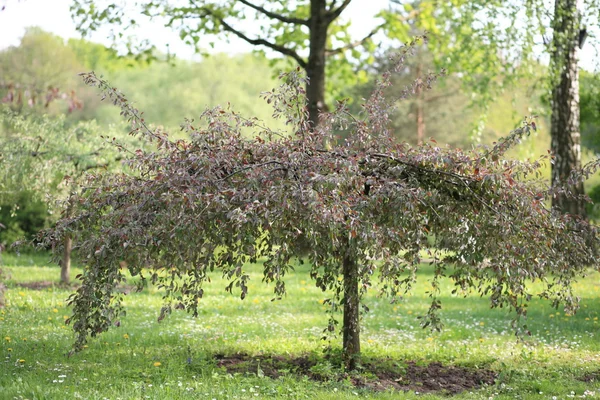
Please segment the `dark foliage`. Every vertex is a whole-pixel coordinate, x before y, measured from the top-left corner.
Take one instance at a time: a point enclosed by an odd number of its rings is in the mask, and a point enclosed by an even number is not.
[[[158,320],[162,320],[174,308],[196,313],[211,271],[218,271],[230,280],[227,290],[245,297],[249,289],[245,263],[264,260],[264,281],[274,285],[274,298],[285,296],[285,276],[293,267],[292,258],[303,255],[312,264],[310,275],[317,286],[332,295],[328,301],[332,314],[327,332],[336,332],[335,311],[344,308],[344,351],[350,354],[347,367],[359,350],[358,299],[377,282],[382,293],[394,299],[411,289],[424,254],[434,261],[430,309],[422,319],[424,327],[441,328],[438,279],[448,274],[456,283],[455,291],[463,296],[473,292],[490,297],[490,305],[515,310],[515,328],[527,330],[518,320],[526,315],[527,305],[533,295],[549,299],[556,307],[562,303],[569,313],[577,309],[577,299],[572,292],[572,284],[591,265],[598,265],[594,251],[599,233],[583,220],[549,211],[543,198],[551,193],[538,170],[548,157],[529,163],[505,159],[505,152],[536,127],[531,119],[494,146],[467,151],[436,147],[434,142],[415,147],[397,141],[388,127],[389,105],[383,95],[392,74],[387,72],[364,105],[365,119],[354,119],[341,102],[332,113],[324,115],[317,130],[310,129],[304,97],[305,78],[297,71],[283,75],[280,90],[262,94],[292,129],[293,135],[284,135],[228,109],[216,108],[203,112],[202,122],[188,121],[181,126],[194,140],[171,140],[163,131],[149,129],[141,115],[122,94],[91,73],[83,76],[88,84],[98,86],[132,124],[132,133],[155,145],[154,151],[126,150],[130,174],[92,174],[73,200],[72,214],[61,219],[56,227],[41,234],[39,239],[59,252],[65,235],[73,235],[84,268],[81,287],[69,299],[74,314],[70,320],[77,335],[76,349],[118,321],[122,295],[114,289],[125,280],[124,268],[143,278],[140,289],[147,280],[164,290],[165,302]],[[430,73],[403,90],[403,98],[432,84],[438,75]],[[333,129],[349,131],[346,141],[331,147]],[[545,285],[541,293],[532,293],[526,283],[539,280]],[[400,67],[414,43],[403,50],[394,63]],[[448,251],[445,257],[437,250],[443,242]],[[255,131],[253,139],[241,132]]]

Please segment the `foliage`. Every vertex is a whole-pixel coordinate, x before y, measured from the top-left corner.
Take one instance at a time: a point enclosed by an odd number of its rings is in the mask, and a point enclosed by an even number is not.
[[[600,74],[594,74],[581,71],[581,77],[580,96],[581,112],[580,116],[581,120],[581,127],[582,145],[593,151],[593,152],[600,155]]]
[[[2,207],[0,214],[0,222],[8,227],[7,231],[0,231],[0,237],[5,244],[11,244],[16,234],[20,232],[27,236],[39,230],[57,218],[55,211],[63,207],[56,201],[65,199],[72,189],[72,184],[87,172],[91,172],[97,169],[113,169],[117,167],[115,162],[120,156],[118,150],[100,135],[101,129],[95,122],[80,122],[72,126],[64,115],[56,117],[51,116],[21,115],[4,106],[0,111],[0,203]],[[127,133],[112,129],[103,132],[131,144],[135,140],[127,139]]]
[[[165,131],[149,129],[139,113],[121,93],[91,73],[84,76],[87,83],[98,86],[132,123],[132,131],[155,145],[154,151],[135,150],[126,161],[132,173],[92,175],[73,199],[74,213],[40,236],[44,244],[60,251],[64,236],[77,235],[79,255],[85,264],[81,287],[68,301],[73,307],[72,325],[77,335],[76,349],[81,349],[89,336],[95,336],[117,322],[122,309],[122,296],[114,287],[125,280],[123,267],[143,281],[149,280],[165,291],[165,302],[159,321],[174,308],[183,308],[196,315],[210,271],[218,271],[230,281],[227,291],[239,290],[242,300],[249,294],[245,264],[264,258],[264,281],[274,284],[275,299],[286,294],[285,276],[292,270],[291,260],[309,248],[310,275],[318,287],[333,294],[326,302],[333,313],[343,305],[345,313],[352,311],[354,296],[365,295],[375,278],[382,283],[382,292],[395,299],[413,287],[424,249],[433,257],[434,274],[431,280],[431,306],[423,317],[423,326],[440,327],[439,279],[448,273],[455,282],[457,294],[466,294],[473,290],[490,297],[492,307],[507,307],[523,318],[532,296],[525,284],[528,280],[539,280],[545,285],[539,296],[550,299],[556,308],[562,302],[570,313],[578,307],[571,283],[591,265],[595,265],[596,230],[580,220],[550,212],[543,203],[546,188],[535,173],[545,159],[530,164],[502,158],[506,151],[536,128],[532,119],[491,148],[463,151],[426,145],[415,147],[397,141],[389,129],[389,105],[382,95],[391,75],[387,72],[365,105],[365,120],[353,119],[341,103],[317,130],[309,129],[304,96],[305,79],[297,71],[283,75],[280,90],[263,94],[278,115],[293,127],[293,137],[264,128],[260,122],[217,107],[203,113],[206,129],[189,120],[182,127],[194,140],[170,140]],[[331,138],[334,126],[352,131],[345,142],[330,149],[323,147]],[[417,80],[401,94],[407,98],[417,87],[428,88],[437,76],[433,73]],[[452,254],[444,260],[435,249],[443,244]],[[398,69],[415,43],[399,54]],[[249,140],[241,132],[250,128],[257,133]],[[336,322],[332,315],[327,331],[334,332]],[[433,249],[428,242],[434,234]],[[344,326],[344,341],[349,328]]]
[[[0,248],[24,238],[31,240],[40,230],[48,227],[49,216],[47,205],[33,193],[26,191],[20,191],[12,203],[0,204],[0,222],[3,224],[0,227]]]
[[[588,204],[588,214],[593,218],[597,220],[600,219],[600,185],[596,185],[590,190],[588,194],[593,203]]]
[[[553,22],[555,18],[554,2],[545,0],[494,1],[478,0],[460,0],[452,2],[438,2],[434,0],[422,0],[413,5],[420,10],[415,19],[415,23],[418,28],[427,30],[432,39],[429,43],[436,60],[450,71],[463,73],[463,81],[466,87],[471,88],[482,102],[488,102],[504,89],[519,83],[523,76],[537,78],[548,77],[547,70],[540,68],[540,64],[545,64],[543,54],[552,52]],[[580,8],[582,28],[597,26],[600,4],[597,0],[584,0]],[[589,36],[584,46],[597,46],[597,38]],[[405,9],[400,7],[396,10],[403,15],[411,11],[413,7]]]
[[[418,140],[418,114],[420,106],[423,114],[423,128],[425,135],[424,140],[432,138],[441,144],[448,144],[458,147],[466,147],[472,143],[469,130],[469,125],[476,117],[476,110],[469,108],[469,100],[460,88],[460,78],[455,75],[446,75],[444,79],[428,91],[417,93],[410,98],[397,100],[390,119],[390,128],[398,139],[415,145]],[[435,70],[431,52],[425,46],[416,50],[416,54],[407,61],[403,68],[391,77],[392,84],[385,92],[387,98],[394,99],[397,93],[407,86],[424,73]],[[376,86],[379,75],[389,69],[394,61],[394,52],[390,51],[385,54],[375,58],[375,62],[371,67],[378,72],[370,74],[369,80],[366,84],[347,89],[345,95],[355,99],[366,99]],[[359,114],[362,110],[361,104],[364,100],[351,102],[349,109],[355,114]],[[506,111],[504,107],[500,112],[505,115]]]
[[[61,38],[36,28],[28,28],[19,46],[9,48],[0,52],[0,96],[3,102],[11,104],[14,109],[21,112],[51,113],[56,114],[67,111],[72,112],[82,108],[83,104],[76,93],[77,86],[81,87],[75,75],[82,69],[74,54],[66,45]],[[65,99],[64,103],[52,102],[56,99]]]
[[[220,104],[224,105],[235,99],[236,108],[242,113],[255,116],[263,120],[273,121],[271,108],[263,102],[256,101],[256,94],[273,87],[277,84],[276,80],[271,78],[272,72],[264,58],[252,55],[229,56],[222,54],[217,54],[197,62],[175,61],[171,63],[156,62],[141,68],[129,69],[112,72],[106,70],[105,77],[117,87],[137,100],[136,107],[144,110],[148,122],[162,125],[172,131],[178,130],[183,117],[196,117],[207,107],[214,107]],[[104,120],[108,111],[116,111],[105,106],[101,112]],[[119,117],[117,111],[115,117]]]
[[[512,80],[516,83],[521,76],[537,76],[534,59],[541,60],[541,54],[548,55],[550,60],[549,74],[544,79],[550,94],[552,111],[551,128],[551,151],[555,157],[551,172],[553,185],[562,186],[571,172],[581,168],[581,149],[580,145],[578,63],[580,50],[584,45],[587,27],[597,26],[600,7],[599,0],[558,0],[554,2],[543,0],[511,1],[460,0],[453,2],[440,2],[427,0],[420,5],[429,5],[430,13],[420,16],[422,24],[429,23],[434,29],[438,54],[452,61],[451,71],[463,72],[467,83],[473,88],[487,108],[497,92]],[[570,190],[578,195],[569,198],[559,194],[552,198],[552,205],[563,212],[585,216],[585,205],[581,199],[584,194],[584,187],[582,183]],[[597,40],[587,40],[585,46],[598,45]]]

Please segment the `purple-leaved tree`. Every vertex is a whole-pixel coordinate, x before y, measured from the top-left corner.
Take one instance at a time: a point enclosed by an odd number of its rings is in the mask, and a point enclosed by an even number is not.
[[[65,236],[74,236],[78,255],[85,265],[80,288],[68,299],[74,310],[70,320],[77,335],[75,349],[81,348],[88,338],[107,330],[120,317],[122,296],[114,287],[126,279],[123,267],[166,290],[159,321],[174,308],[196,313],[210,272],[217,270],[230,280],[227,290],[240,292],[243,299],[249,290],[245,264],[263,259],[265,281],[273,284],[276,298],[286,294],[285,279],[294,257],[304,257],[311,263],[310,275],[318,287],[331,293],[330,309],[343,311],[342,337],[346,368],[355,369],[360,352],[360,307],[362,295],[379,281],[378,288],[393,299],[412,288],[425,250],[434,263],[430,310],[423,318],[423,326],[440,327],[439,279],[447,274],[455,281],[458,294],[475,291],[490,298],[492,307],[507,307],[515,311],[515,328],[527,329],[520,320],[532,295],[526,283],[538,279],[547,285],[539,295],[572,310],[577,307],[571,283],[591,265],[596,265],[597,231],[583,220],[550,211],[543,200],[550,192],[538,169],[548,158],[529,163],[505,159],[505,152],[536,127],[530,119],[493,147],[466,151],[436,147],[434,142],[414,147],[396,141],[387,127],[390,104],[382,95],[391,73],[384,74],[372,96],[364,102],[364,118],[351,117],[341,102],[332,113],[324,115],[317,129],[310,127],[305,98],[305,79],[298,70],[283,75],[280,90],[262,94],[278,116],[285,119],[294,132],[289,136],[264,128],[260,122],[220,107],[203,112],[201,122],[188,121],[182,126],[192,140],[171,140],[165,132],[148,128],[141,115],[122,94],[92,73],[83,75],[88,84],[98,86],[132,123],[133,133],[156,145],[153,152],[138,150],[127,153],[131,174],[92,174],[72,202],[71,214],[61,219],[56,226],[39,237],[58,252]],[[430,85],[437,77],[436,73],[419,78],[402,92],[403,98]],[[325,147],[323,143],[335,143],[332,132],[342,129],[351,131],[344,142]],[[416,43],[412,43],[398,54],[398,67]],[[326,331],[336,331],[333,312]],[[444,247],[450,255],[442,259],[437,249]]]

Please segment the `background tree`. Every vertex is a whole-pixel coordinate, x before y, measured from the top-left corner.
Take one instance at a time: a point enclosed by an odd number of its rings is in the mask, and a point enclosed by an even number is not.
[[[550,71],[547,79],[552,111],[551,124],[551,150],[555,157],[552,169],[552,181],[559,187],[565,181],[572,171],[581,168],[581,153],[579,123],[579,108],[578,60],[585,29],[597,26],[600,4],[597,0],[539,0],[491,2],[480,0],[463,0],[455,2],[439,2],[435,0],[424,0],[419,3],[421,12],[416,16],[417,26],[430,31],[432,48],[449,71],[464,73],[464,82],[478,94],[481,103],[489,105],[492,99],[503,87],[519,81],[522,76],[530,76],[540,61],[532,62],[546,54],[550,60]],[[553,204],[564,212],[585,215],[584,199],[558,193],[553,199]],[[579,184],[571,190],[583,196],[583,185]],[[586,46],[597,46],[595,39],[588,39]],[[398,11],[405,14],[411,10],[399,6]]]
[[[100,132],[130,143],[125,132],[115,129],[107,132],[103,130],[94,122],[80,122],[74,125],[70,124],[64,115],[56,117],[49,116],[19,115],[5,106],[0,111],[0,222],[6,229],[0,229],[0,243],[8,248],[16,239],[31,239],[40,229],[48,226],[59,217],[58,212],[64,208],[68,214],[69,207],[63,208],[63,202],[69,203],[71,193],[76,185],[80,183],[86,174],[99,169],[118,169],[120,155],[117,148],[108,144],[101,136]],[[71,250],[72,238],[66,236],[61,261],[61,282],[69,284],[70,278]]]
[[[529,164],[502,158],[507,150],[536,127],[531,120],[492,148],[463,151],[426,145],[414,147],[398,142],[388,128],[389,104],[382,95],[390,80],[387,73],[366,103],[363,121],[350,116],[342,103],[316,130],[310,127],[303,88],[307,81],[296,72],[284,75],[281,90],[263,94],[277,114],[294,126],[292,137],[265,128],[263,124],[218,107],[204,112],[205,129],[190,120],[183,127],[194,140],[171,140],[164,131],[148,129],[140,114],[122,94],[91,73],[84,77],[89,84],[98,86],[132,123],[133,132],[156,146],[152,152],[134,151],[127,161],[132,173],[90,175],[89,189],[73,198],[73,213],[40,236],[44,243],[60,250],[65,236],[78,235],[79,256],[86,260],[81,287],[69,300],[74,312],[71,321],[77,334],[76,350],[81,348],[88,338],[108,329],[118,320],[122,296],[114,287],[125,280],[124,267],[140,278],[139,290],[149,280],[165,290],[166,303],[159,316],[160,321],[173,309],[186,309],[195,314],[211,272],[217,270],[232,281],[226,290],[239,289],[242,300],[248,292],[248,278],[243,266],[263,258],[264,280],[273,284],[277,299],[285,294],[285,275],[292,270],[291,258],[307,256],[316,285],[332,295],[327,301],[333,314],[327,332],[336,331],[335,312],[343,310],[343,351],[346,367],[354,370],[360,354],[360,298],[378,279],[381,291],[395,299],[413,286],[423,250],[433,258],[432,303],[422,325],[440,328],[439,278],[448,272],[457,285],[455,291],[466,295],[472,290],[490,297],[492,307],[509,307],[523,318],[532,295],[526,281],[534,278],[546,286],[538,295],[552,300],[555,306],[562,302],[570,313],[577,307],[571,283],[591,265],[597,265],[598,232],[587,223],[546,209],[543,197],[553,192],[534,178],[542,160]],[[346,141],[328,150],[322,146],[335,134],[333,127],[353,130]],[[429,86],[436,77],[432,74],[420,78],[404,90],[404,96]],[[444,240],[454,256],[444,259],[436,251]],[[592,173],[600,166],[597,162],[579,175]],[[247,138],[243,132],[250,127],[257,133]]]
[[[82,104],[76,92],[82,86],[77,78],[77,73],[82,71],[83,67],[77,60],[75,55],[65,44],[62,38],[33,27],[28,29],[23,37],[19,46],[9,48],[0,52],[0,97],[3,101],[11,104],[14,109],[20,112],[53,113],[71,112],[81,108]],[[63,99],[67,101],[52,102],[56,99]]]
[[[420,143],[427,139],[432,138],[440,143],[461,147],[468,147],[472,142],[468,129],[469,124],[476,119],[477,110],[469,107],[469,100],[461,90],[460,78],[453,74],[445,76],[433,88],[426,90],[417,87],[418,92],[414,96],[396,101],[391,118],[390,128],[398,139],[404,140],[412,144]],[[402,69],[396,73],[390,78],[392,85],[386,89],[386,97],[390,99],[400,96],[403,88],[412,84],[413,80],[436,69],[431,52],[425,46],[415,50],[415,56],[407,60]],[[369,83],[348,88],[342,95],[355,100],[348,106],[352,113],[358,115],[362,109],[361,105],[370,94],[377,84],[377,80],[380,74],[391,68],[394,61],[394,52],[390,51],[375,57],[375,61],[371,68],[375,71],[369,75]],[[505,115],[508,110],[504,109],[500,112]],[[515,127],[511,125],[508,130]]]
[[[407,32],[396,16],[385,11],[380,12],[381,21],[369,34],[358,40],[351,37],[348,29],[350,24],[339,20],[351,1],[308,0],[294,3],[286,2],[268,1],[261,4],[245,0],[229,0],[224,2],[202,1],[188,1],[177,5],[165,0],[138,2],[135,14],[126,11],[124,4],[108,1],[74,0],[71,10],[81,32],[87,33],[107,24],[117,28],[119,38],[126,29],[137,24],[139,13],[165,20],[165,25],[179,31],[182,40],[199,50],[206,37],[218,37],[235,36],[254,46],[277,53],[292,60],[305,71],[309,81],[306,87],[310,123],[318,125],[318,113],[326,109],[326,75],[333,76],[340,72],[346,72],[346,78],[355,78],[353,74],[349,74],[349,61],[360,62],[367,60],[373,49],[373,35],[384,30],[391,39],[408,39]],[[251,25],[258,30],[247,32],[244,27],[244,20],[257,21]],[[357,51],[359,47],[366,48],[366,53]]]

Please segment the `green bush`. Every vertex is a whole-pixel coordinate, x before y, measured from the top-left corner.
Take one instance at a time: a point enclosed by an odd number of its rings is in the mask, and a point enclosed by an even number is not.
[[[587,211],[590,218],[598,220],[600,219],[600,184],[595,186],[590,190],[588,194],[592,201],[592,203],[587,204]]]
[[[4,204],[0,205],[0,223],[4,226],[0,228],[0,243],[7,247],[15,241],[23,239],[32,239],[37,232],[48,226],[50,215],[46,205],[43,201],[34,198],[34,193],[27,191],[19,193],[13,204]]]

